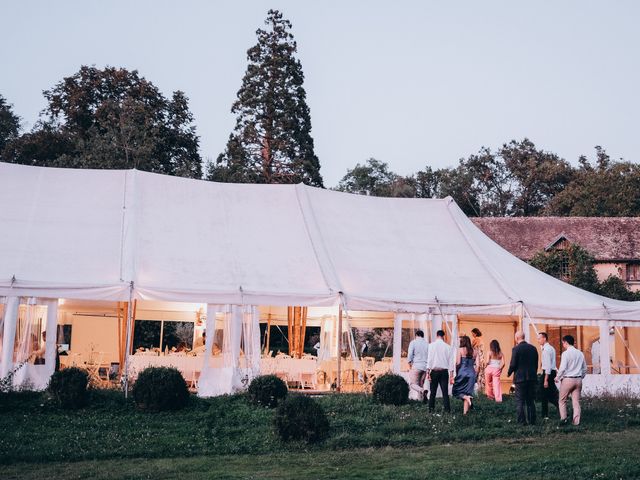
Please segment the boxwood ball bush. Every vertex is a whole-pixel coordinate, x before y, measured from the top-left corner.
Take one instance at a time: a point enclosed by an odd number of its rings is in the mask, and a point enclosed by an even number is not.
[[[287,387],[284,381],[274,375],[263,375],[255,378],[249,386],[248,393],[250,400],[254,403],[265,407],[274,408],[286,397],[288,392]]]
[[[141,372],[133,386],[132,391],[132,396],[137,407],[142,410],[155,411],[177,410],[183,408],[188,403],[189,397],[189,393],[187,385],[181,374],[176,368],[162,367],[148,367]]]
[[[80,408],[87,403],[88,395],[87,387],[88,385],[88,375],[86,371],[75,367],[71,367],[56,372],[52,375],[48,388],[50,393],[58,404],[63,408],[68,409],[75,409]]]
[[[382,404],[397,405],[401,405],[406,404],[408,400],[409,388],[408,384],[402,376],[394,374],[385,374],[377,379],[373,387],[373,395],[376,400]]]
[[[326,414],[320,405],[310,397],[301,395],[289,396],[281,402],[276,411],[275,420],[276,431],[280,438],[285,441],[292,440],[301,440],[311,443],[319,442],[327,437],[329,430],[329,423]]]

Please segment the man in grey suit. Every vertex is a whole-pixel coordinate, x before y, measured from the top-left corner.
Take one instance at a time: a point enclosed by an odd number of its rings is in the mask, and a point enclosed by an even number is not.
[[[515,394],[517,409],[517,421],[524,425],[529,424],[534,425],[536,421],[536,410],[534,400],[537,377],[538,357],[538,352],[536,348],[525,341],[523,331],[518,331],[515,335],[516,346],[513,348],[511,360],[508,372],[508,376],[514,373]]]

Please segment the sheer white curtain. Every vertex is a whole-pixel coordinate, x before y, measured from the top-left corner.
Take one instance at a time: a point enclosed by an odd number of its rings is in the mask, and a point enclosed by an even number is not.
[[[208,304],[207,309],[207,338],[205,346],[205,365],[202,370],[198,384],[198,395],[205,397],[235,393],[247,387],[250,380],[259,375],[260,367],[260,345],[259,314],[257,306],[219,305]],[[211,362],[211,356],[214,340],[220,337],[217,333],[210,335],[208,331],[217,330],[216,313],[222,313],[222,353],[222,362]]]
[[[4,317],[2,349],[2,353],[0,359],[0,378],[4,378],[13,370],[13,358],[16,328],[20,299],[19,297],[7,297],[4,312]]]
[[[16,364],[39,363],[44,360],[44,356],[40,355],[42,339],[43,315],[43,311],[37,304],[35,298],[30,298],[25,305],[21,305],[16,328],[16,338],[17,340],[14,355],[14,360]]]
[[[1,371],[2,353],[3,346],[4,328],[4,314],[5,314],[7,298],[0,296],[0,369]]]
[[[443,323],[445,323],[449,326],[451,335],[451,341],[450,343],[452,347],[451,350],[452,354],[451,363],[451,370],[455,370],[455,362],[460,342],[458,335],[458,322],[457,315],[453,314],[448,315],[444,315]]]
[[[395,313],[394,316],[393,347],[393,352],[392,369],[395,374],[400,374],[401,370],[402,339],[402,326],[403,320],[406,316],[406,314],[399,313]]]
[[[40,299],[30,298],[25,305],[21,306],[16,329],[15,370],[13,381],[13,387],[20,389],[28,389],[41,390],[47,387],[49,380],[55,369],[57,341],[57,299]]]
[[[260,375],[260,368],[261,352],[260,337],[259,314],[258,307],[254,306],[244,306],[242,326],[242,350],[244,353],[245,362],[244,366],[245,374],[249,383],[254,378]]]
[[[331,359],[333,353],[337,351],[337,335],[336,337],[337,322],[335,316],[325,315],[321,319],[320,348],[317,354],[318,360],[322,361]]]

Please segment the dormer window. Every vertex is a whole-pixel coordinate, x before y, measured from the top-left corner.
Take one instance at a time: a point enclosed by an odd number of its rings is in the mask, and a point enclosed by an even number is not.
[[[629,263],[626,267],[626,282],[640,282],[640,263]]]

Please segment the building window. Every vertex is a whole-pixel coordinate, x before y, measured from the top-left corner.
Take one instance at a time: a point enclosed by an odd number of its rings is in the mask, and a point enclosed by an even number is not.
[[[640,264],[627,264],[626,271],[626,281],[629,282],[640,282]]]
[[[570,267],[569,256],[566,250],[562,250],[561,253],[560,274],[560,278],[565,281],[569,279],[570,275]]]

